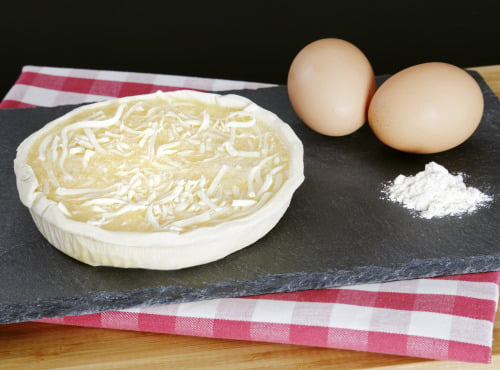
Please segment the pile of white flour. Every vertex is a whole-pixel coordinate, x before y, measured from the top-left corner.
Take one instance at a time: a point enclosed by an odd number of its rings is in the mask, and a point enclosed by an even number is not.
[[[487,195],[475,188],[466,186],[463,180],[463,174],[451,175],[446,168],[434,162],[430,162],[425,166],[425,170],[416,174],[415,176],[408,176],[399,175],[390,183],[383,190],[389,200],[400,203],[405,207],[417,213],[421,217],[428,219],[436,217],[453,216],[458,216],[466,213],[470,213],[487,204],[493,200],[493,197]]]

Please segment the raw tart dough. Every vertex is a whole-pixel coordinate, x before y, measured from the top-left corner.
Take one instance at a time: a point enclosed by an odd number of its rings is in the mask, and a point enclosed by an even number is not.
[[[51,244],[68,255],[87,264],[130,268],[177,269],[211,262],[224,257],[257,241],[274,227],[288,208],[293,194],[303,181],[303,145],[291,128],[273,113],[238,95],[222,95],[185,90],[126,97],[82,106],[51,122],[24,140],[18,148],[14,166],[20,199],[29,209],[37,228]]]

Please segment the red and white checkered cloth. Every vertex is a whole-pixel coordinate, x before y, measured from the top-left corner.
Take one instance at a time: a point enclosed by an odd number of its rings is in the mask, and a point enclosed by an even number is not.
[[[491,363],[492,336],[499,295],[500,271],[429,279],[421,279],[384,283],[237,298],[229,298],[187,303],[127,309],[73,317],[49,318],[40,321],[51,323],[210,337],[297,344],[430,358],[483,363]],[[47,67],[26,66],[13,86],[0,104],[0,108],[14,108],[81,103],[150,92],[186,88],[216,91],[232,89],[267,87],[271,84],[154,74]]]

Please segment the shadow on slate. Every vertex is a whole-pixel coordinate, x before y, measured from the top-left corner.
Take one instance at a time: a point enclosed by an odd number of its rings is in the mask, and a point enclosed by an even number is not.
[[[33,131],[76,106],[0,110],[0,122],[3,134],[0,138],[1,187],[0,246],[0,323],[26,321],[41,318],[98,312],[136,306],[322,288],[355,284],[488,271],[500,269],[500,182],[499,175],[500,153],[500,103],[478,74],[472,73],[482,87],[485,99],[485,113],[478,129],[468,141],[455,149],[432,155],[416,155],[399,152],[384,145],[375,138],[367,125],[349,136],[336,138],[318,135],[301,123],[291,108],[285,86],[235,92],[274,112],[291,125],[305,145],[305,181],[295,194],[290,207],[283,218],[271,232],[253,245],[216,262],[176,271],[160,271],[89,266],[72,259],[53,248],[38,232],[27,210],[18,199],[12,164],[18,144]],[[428,220],[415,217],[403,207],[381,199],[381,190],[384,184],[400,174],[410,175],[421,171],[430,160],[446,166],[452,173],[461,172],[467,174],[466,183],[497,197],[492,205],[471,215]]]

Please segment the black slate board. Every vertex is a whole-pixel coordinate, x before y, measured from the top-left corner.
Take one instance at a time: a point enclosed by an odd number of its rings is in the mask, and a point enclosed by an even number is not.
[[[32,320],[44,317],[82,314],[145,305],[330,287],[345,285],[496,270],[500,270],[500,176],[500,103],[481,78],[473,72],[483,89],[486,106],[482,122],[473,137],[458,148],[436,155],[414,155],[396,151],[381,144],[373,135],[367,125],[348,137],[334,138],[318,135],[302,124],[290,108],[285,86],[254,90],[236,91],[275,113],[291,125],[304,142],[306,180],[296,193],[285,216],[269,234],[255,244],[224,259],[210,264],[176,271],[158,271],[87,266],[64,255],[49,245],[36,229],[28,212],[18,199],[12,164],[17,146],[22,139],[49,121],[75,107],[13,109],[0,111],[0,166],[2,177],[0,190],[0,323]],[[429,161],[435,161],[454,171],[468,174],[467,183],[497,197],[492,205],[471,215],[428,220],[417,218],[400,206],[381,199],[382,185],[400,174],[410,175],[421,171]]]

